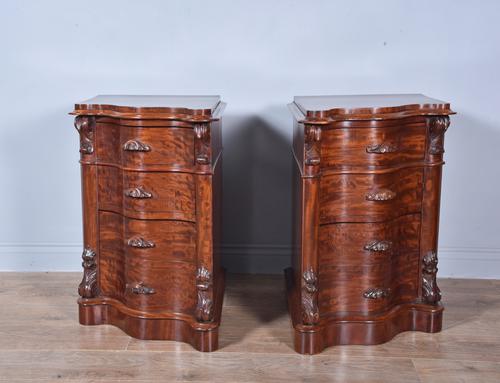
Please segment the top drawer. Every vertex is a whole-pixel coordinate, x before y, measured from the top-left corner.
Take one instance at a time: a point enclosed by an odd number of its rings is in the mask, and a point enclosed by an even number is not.
[[[400,164],[404,162],[416,162],[424,159],[426,142],[426,126],[422,121],[410,124],[382,127],[350,128],[352,127],[327,129],[322,131],[321,162],[321,167],[332,168],[350,166],[370,167],[379,166],[391,166]]]
[[[98,122],[96,129],[97,144],[96,148],[97,162],[119,165],[129,169],[140,170],[181,170],[192,171],[194,164],[194,134],[192,129],[188,127],[149,127],[145,128],[139,127],[122,126],[110,123]]]

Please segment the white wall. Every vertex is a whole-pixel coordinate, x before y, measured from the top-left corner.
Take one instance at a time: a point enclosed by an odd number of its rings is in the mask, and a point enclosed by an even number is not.
[[[500,277],[500,173],[499,169],[500,125],[499,67],[500,59],[500,2],[496,1],[300,1],[283,0],[167,1],[88,0],[79,2],[60,0],[31,1],[3,0],[0,9],[0,270],[80,270],[81,216],[78,141],[69,113],[74,102],[99,94],[221,94],[228,105],[224,121],[225,264],[233,271],[278,272],[287,265],[290,236],[290,159],[291,119],[285,105],[296,94],[420,93],[450,101],[457,113],[447,134],[440,239],[440,276]]]

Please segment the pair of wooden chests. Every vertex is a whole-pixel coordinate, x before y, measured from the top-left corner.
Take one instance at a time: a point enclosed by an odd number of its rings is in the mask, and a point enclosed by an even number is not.
[[[441,330],[443,308],[439,289],[436,283],[438,228],[444,134],[452,112],[448,103],[420,95],[333,96],[296,97],[289,107],[294,117],[293,150],[293,226],[292,267],[285,270],[289,310],[294,330],[296,352],[308,354],[318,353],[328,346],[346,344],[375,344],[387,341],[399,332],[411,330],[434,332]],[[79,322],[84,325],[113,324],[138,339],[175,340],[189,343],[201,352],[217,350],[224,290],[224,272],[220,262],[222,191],[222,143],[221,118],[225,105],[218,96],[98,96],[74,106],[75,125],[80,135],[84,241],[83,258],[83,277],[79,290]]]

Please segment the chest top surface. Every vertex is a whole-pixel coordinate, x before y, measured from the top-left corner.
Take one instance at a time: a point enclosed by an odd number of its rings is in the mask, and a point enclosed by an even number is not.
[[[90,99],[75,104],[75,110],[70,114],[79,115],[87,115],[117,117],[126,118],[175,119],[197,121],[212,120],[216,119],[220,115],[225,104],[221,102],[220,96],[214,95],[103,95],[99,95]]]
[[[316,96],[296,96],[293,103],[289,105],[298,120],[316,120],[320,123],[322,119],[329,120],[334,120],[399,118],[411,116],[426,115],[445,115],[454,114],[447,102],[431,98],[421,94],[383,94],[379,95],[348,95]]]

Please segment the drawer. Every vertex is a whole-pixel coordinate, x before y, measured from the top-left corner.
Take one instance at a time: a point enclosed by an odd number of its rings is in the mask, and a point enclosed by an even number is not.
[[[140,170],[173,170],[177,169],[192,170],[194,166],[194,134],[192,128],[167,127],[149,127],[145,128],[139,127],[122,126],[110,123],[97,123],[96,132],[97,141],[96,148],[97,161],[101,163],[113,164],[128,168]]]
[[[376,264],[362,265],[321,265],[319,273],[319,291],[318,300],[319,310],[321,314],[327,314],[333,312],[368,312],[381,311],[390,305],[391,273],[391,265],[389,261]],[[388,295],[374,298],[370,298],[368,294],[375,289],[378,289]]]
[[[419,252],[394,255],[391,260],[370,264],[361,264],[363,263],[344,265],[321,265],[319,275],[319,294],[318,301],[320,313],[325,316],[331,313],[366,313],[381,312],[388,309],[397,304],[416,301],[418,294],[419,259]]]
[[[381,223],[343,223],[324,225],[320,226],[319,233],[319,261],[321,265],[352,265],[378,263],[392,259],[400,254],[419,253],[420,224],[421,218],[420,214],[411,214],[399,217],[393,220]]]
[[[140,220],[124,218],[124,232],[123,245],[126,250],[127,257],[134,258],[140,258],[150,263],[153,268],[161,265],[166,261],[179,261],[183,262],[194,263],[196,259],[196,227],[194,223],[182,221]]]
[[[197,298],[196,283],[195,279],[196,275],[196,265],[185,263],[160,262],[152,264],[142,256],[127,256],[125,278],[126,283],[124,296],[126,305],[134,309],[151,312],[154,311],[166,311],[193,315]]]
[[[168,310],[191,314],[196,292],[195,287],[196,228],[194,223],[176,221],[145,221],[126,218],[119,214],[110,212],[99,212],[100,227],[99,276],[101,294],[121,300],[130,307],[137,309]]]
[[[425,155],[426,137],[426,127],[424,122],[387,127],[355,128],[341,128],[327,129],[322,132],[322,144],[321,148],[322,156],[321,167],[332,168],[346,166],[359,166],[364,168],[369,167],[398,165],[402,163],[422,161]]]
[[[423,168],[404,168],[389,173],[377,174],[338,174],[326,175],[321,178],[320,193],[320,224],[342,222],[370,222],[385,221],[406,214],[419,212],[421,208],[423,181]]]
[[[194,175],[187,173],[147,172],[126,171],[114,166],[98,166],[98,201],[100,209],[120,213],[132,218],[145,219],[169,219],[190,221],[195,222],[195,188]]]

